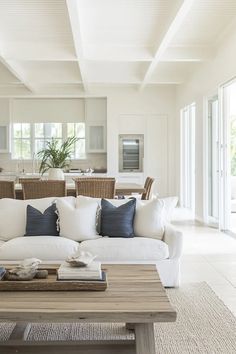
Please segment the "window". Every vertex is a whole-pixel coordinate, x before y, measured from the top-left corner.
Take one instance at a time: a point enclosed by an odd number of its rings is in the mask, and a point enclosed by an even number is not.
[[[62,134],[62,124],[60,123],[37,123],[35,124],[34,125],[34,134],[35,138],[34,145],[34,153],[36,154],[45,147],[47,141],[51,141],[52,139],[53,138],[61,142],[63,137]]]
[[[67,137],[71,137],[76,136],[78,139],[74,146],[73,152],[71,156],[72,159],[78,159],[85,158],[85,124],[83,123],[67,123]]]
[[[17,123],[13,125],[13,142],[12,157],[15,159],[30,159],[32,155],[31,142],[31,125],[28,123]]]
[[[12,159],[30,159],[37,155],[37,153],[45,147],[47,141],[51,141],[52,139],[56,139],[62,143],[64,141],[69,137],[75,136],[79,139],[74,145],[71,156],[72,159],[82,159],[86,157],[85,148],[85,123],[37,123],[33,124],[27,123],[14,123],[12,129]]]

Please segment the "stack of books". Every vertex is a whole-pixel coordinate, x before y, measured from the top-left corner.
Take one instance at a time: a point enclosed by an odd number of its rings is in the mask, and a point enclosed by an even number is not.
[[[101,263],[94,260],[91,264],[85,267],[72,267],[69,263],[65,262],[62,263],[57,272],[58,276],[58,280],[102,280],[102,276]]]

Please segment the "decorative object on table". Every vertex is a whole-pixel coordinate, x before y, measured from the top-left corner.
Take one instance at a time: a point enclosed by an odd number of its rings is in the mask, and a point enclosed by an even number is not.
[[[70,280],[72,279],[64,280],[58,280],[58,266],[52,265],[43,266],[42,263],[35,276],[32,280],[8,280],[5,276],[0,282],[0,292],[5,291],[105,291],[108,285],[107,280],[106,270],[101,270],[101,279],[92,279]],[[76,269],[78,270],[87,268],[78,268],[72,267],[68,264],[66,265],[71,269]],[[45,274],[48,274],[47,278],[45,278]]]
[[[55,139],[46,142],[46,147],[38,152],[38,156],[41,160],[39,171],[42,175],[47,171],[49,172],[48,179],[53,180],[64,180],[64,176],[63,169],[67,169],[69,166],[69,162],[71,155],[73,146],[78,139],[75,137],[71,137],[62,143]]]
[[[70,264],[70,266],[75,267],[84,267],[88,266],[93,262],[96,257],[96,254],[95,256],[90,253],[91,252],[82,251],[78,250],[76,253],[66,259],[66,262]]]
[[[96,261],[92,261],[88,266],[80,267],[71,266],[69,263],[65,262],[62,263],[57,272],[58,276],[58,280],[89,280],[87,281],[94,280],[101,280],[102,276],[101,263]]]
[[[39,272],[38,267],[41,262],[42,261],[36,258],[30,258],[24,260],[18,265],[14,268],[11,269],[6,272],[4,279],[9,280],[14,280],[19,281],[26,280],[28,281],[33,279],[36,275]],[[45,271],[42,275],[42,273],[39,274],[40,279],[42,276],[47,277],[48,274]]]
[[[6,271],[5,267],[0,267],[0,280],[3,279],[4,275],[5,277]]]

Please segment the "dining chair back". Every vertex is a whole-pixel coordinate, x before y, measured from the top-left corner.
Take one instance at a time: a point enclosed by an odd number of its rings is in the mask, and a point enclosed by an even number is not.
[[[147,176],[144,186],[145,190],[146,191],[142,193],[141,199],[144,200],[149,200],[151,195],[151,189],[154,182],[154,178],[148,177]]]
[[[33,178],[29,177],[21,177],[20,179],[19,177],[19,181],[20,185],[23,181],[24,184],[24,182],[33,181],[38,181],[42,179],[39,177],[31,177]]]
[[[14,181],[4,180],[0,180],[0,199],[5,198],[10,198],[15,199],[15,183]]]
[[[66,196],[66,186],[65,181],[57,180],[42,180],[34,181],[30,180],[32,181],[21,181],[23,194],[23,199],[34,199],[50,197],[61,197]]]
[[[74,180],[75,182],[76,195],[89,196],[89,197],[113,199],[115,195],[115,178],[105,177],[107,178],[87,177],[81,177]]]

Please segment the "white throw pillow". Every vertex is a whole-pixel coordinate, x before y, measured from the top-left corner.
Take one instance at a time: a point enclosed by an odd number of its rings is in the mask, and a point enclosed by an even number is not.
[[[162,240],[164,232],[164,221],[163,217],[164,201],[156,199],[153,199],[149,201],[137,201],[136,210],[134,221],[134,228],[135,236],[148,237]]]
[[[96,216],[99,205],[98,201],[94,198],[92,198],[81,196],[76,197],[76,203],[75,207],[66,202],[67,201],[59,200],[57,202],[57,206],[59,214],[60,236],[66,237],[76,241],[82,241],[86,240],[95,239],[99,237],[96,231]]]
[[[13,238],[25,235],[26,223],[26,210],[28,204],[39,210],[43,212],[56,200],[65,200],[73,206],[75,202],[75,197],[64,197],[60,198],[50,197],[51,198],[46,198],[27,200],[18,200],[5,198],[0,200],[0,240],[7,241]]]

